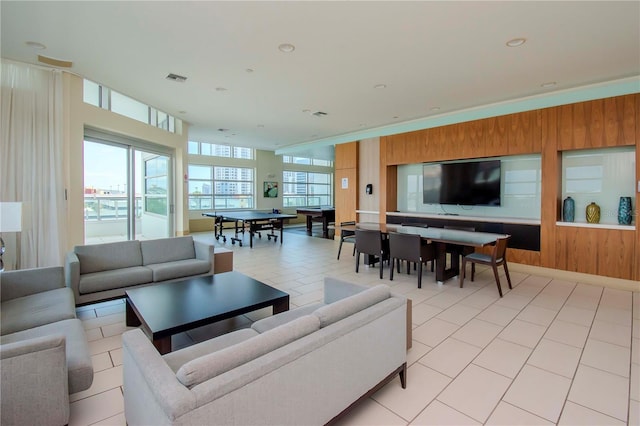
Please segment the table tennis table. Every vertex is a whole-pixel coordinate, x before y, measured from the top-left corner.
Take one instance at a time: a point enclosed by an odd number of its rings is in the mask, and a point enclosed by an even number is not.
[[[258,234],[260,239],[262,236],[260,231],[265,230],[271,231],[267,235],[268,241],[273,237],[276,243],[279,236],[273,231],[280,229],[280,242],[283,243],[283,227],[285,219],[296,219],[297,215],[258,211],[235,211],[215,212],[204,212],[202,216],[214,218],[214,232],[217,240],[221,235],[225,243],[227,238],[222,235],[222,226],[224,222],[234,222],[235,236],[231,238],[232,244],[239,243],[239,247],[243,245],[242,239],[238,234],[244,234],[247,225],[249,229],[250,245],[252,249],[254,234]]]

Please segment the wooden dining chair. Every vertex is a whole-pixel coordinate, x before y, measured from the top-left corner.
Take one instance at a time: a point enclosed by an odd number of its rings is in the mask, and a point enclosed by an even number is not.
[[[378,258],[380,263],[380,279],[383,279],[383,269],[384,261],[389,261],[389,255],[388,240],[384,239],[381,231],[372,230],[356,229],[355,233],[356,265],[356,274],[359,270],[360,254],[365,254],[373,257],[369,263],[371,265],[375,263],[376,258]]]
[[[339,260],[341,252],[343,242],[354,243],[353,251],[353,255],[355,255],[355,231],[350,230],[346,230],[340,229],[340,240],[338,253],[336,258]],[[344,222],[340,222],[340,227],[344,226],[348,226],[350,225],[355,226],[356,222],[354,221],[346,221]]]
[[[460,277],[460,287],[462,289],[466,271],[466,262],[472,262],[472,265],[477,263],[491,266],[493,270],[500,297],[503,296],[497,267],[501,265],[504,267],[506,277],[510,290],[512,287],[510,277],[508,270],[506,258],[506,253],[509,237],[511,236],[507,235],[505,237],[497,239],[492,249],[491,254],[486,254],[475,252],[467,255],[462,258],[462,261]],[[475,269],[472,267],[471,280],[472,282],[474,279]]]
[[[391,259],[390,270],[390,280],[393,280],[394,270],[396,266],[399,273],[402,260],[407,261],[407,274],[409,274],[411,269],[411,261],[417,265],[418,283],[418,288],[421,288],[422,278],[422,264],[430,261],[434,261],[436,257],[435,249],[433,245],[422,240],[421,236],[416,234],[408,234],[391,232],[389,235],[389,255]]]

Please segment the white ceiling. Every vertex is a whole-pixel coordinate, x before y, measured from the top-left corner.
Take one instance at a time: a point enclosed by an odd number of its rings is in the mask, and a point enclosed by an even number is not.
[[[1,57],[34,64],[38,54],[74,62],[71,71],[190,122],[189,139],[234,144],[278,151],[351,134],[355,137],[366,130],[485,105],[640,75],[640,2],[587,1],[553,2],[396,2],[329,1],[305,2],[184,2],[1,1]],[[518,48],[506,47],[505,42],[520,36],[528,41]],[[185,83],[170,82],[164,78],[171,72],[188,77]],[[295,45],[295,52],[285,54],[277,48],[282,42]],[[34,50],[25,43],[32,40],[46,45],[46,50]],[[317,117],[303,110],[327,112],[327,117]],[[542,88],[541,84],[556,81],[556,87]],[[385,89],[373,88],[382,83]]]

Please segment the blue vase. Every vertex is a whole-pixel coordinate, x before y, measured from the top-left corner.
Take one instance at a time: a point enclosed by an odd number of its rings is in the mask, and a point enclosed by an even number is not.
[[[618,213],[618,223],[624,225],[630,225],[632,221],[632,208],[631,197],[620,197]]]
[[[568,222],[574,222],[575,216],[575,201],[569,196],[564,200],[563,205],[563,221]]]

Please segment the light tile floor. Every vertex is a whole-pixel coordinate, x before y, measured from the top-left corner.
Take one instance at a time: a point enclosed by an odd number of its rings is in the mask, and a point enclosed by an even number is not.
[[[384,283],[413,300],[413,347],[408,354],[408,386],[403,391],[397,378],[354,409],[339,423],[343,425],[545,424],[640,425],[640,294],[521,273],[512,265],[513,291],[503,285],[504,298],[500,299],[490,271],[480,269],[475,282],[465,282],[465,288],[459,289],[455,279],[437,286],[431,272],[425,270],[422,289],[417,289],[416,272],[395,274],[394,281],[389,281],[386,265]],[[217,242],[209,232],[193,236],[234,250],[234,269],[290,293],[292,308],[321,300],[323,278],[328,274],[367,285],[380,284],[378,268],[361,267],[356,275],[351,249],[344,250],[340,260],[336,260],[338,242],[286,232],[283,245],[262,239],[256,241],[253,249]],[[123,299],[79,308],[78,315],[83,321],[90,344],[95,372],[93,385],[89,390],[72,395],[70,425],[124,425],[121,333],[125,331]],[[174,348],[186,346],[244,326],[271,313],[262,309],[257,312],[173,337]]]

